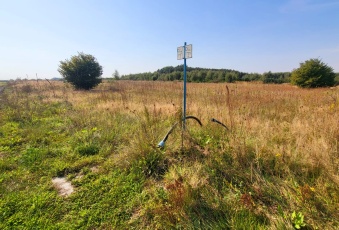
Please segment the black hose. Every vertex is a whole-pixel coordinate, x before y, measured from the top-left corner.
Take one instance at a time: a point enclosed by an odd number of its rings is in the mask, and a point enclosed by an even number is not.
[[[158,147],[161,147],[159,148],[163,147],[164,144],[167,140],[169,136],[173,131],[176,126],[177,126],[178,122],[176,122],[167,133],[161,142],[159,143]],[[196,117],[194,116],[186,116],[185,120],[186,119],[192,119],[196,120],[199,124],[201,127],[202,125],[201,121]]]
[[[177,126],[178,122],[176,122],[171,128],[166,135],[163,140],[165,143],[166,141],[167,140],[169,135],[173,132],[174,128]],[[186,119],[192,119],[196,120],[199,124],[201,127],[202,125],[201,121],[197,118],[198,117],[193,116],[186,116]]]
[[[186,116],[186,119],[192,119],[196,120],[199,124],[201,127],[202,125],[201,121],[197,118],[198,117],[193,116]]]
[[[167,142],[165,141],[169,138],[168,137],[172,132],[178,123],[177,121],[171,128],[166,135],[163,140],[163,142]]]
[[[217,120],[213,118],[210,120],[213,122],[215,122],[223,126],[224,127],[228,130],[230,129],[224,124]]]

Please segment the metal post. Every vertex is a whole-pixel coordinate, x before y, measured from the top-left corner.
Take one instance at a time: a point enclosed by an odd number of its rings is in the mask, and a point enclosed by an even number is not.
[[[186,41],[184,44],[184,77],[183,94],[183,119],[182,117],[183,121],[182,126],[183,130],[186,130],[186,84],[187,80],[186,73]]]

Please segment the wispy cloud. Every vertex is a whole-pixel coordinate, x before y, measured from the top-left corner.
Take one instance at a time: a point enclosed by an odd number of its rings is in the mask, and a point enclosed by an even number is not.
[[[339,8],[339,0],[322,1],[316,0],[290,0],[280,8],[280,11],[284,13],[306,11],[315,11],[322,10],[330,8],[337,7]]]

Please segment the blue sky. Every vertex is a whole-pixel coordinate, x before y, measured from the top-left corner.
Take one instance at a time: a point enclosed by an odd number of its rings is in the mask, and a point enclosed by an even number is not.
[[[33,78],[45,78],[60,77],[57,70],[60,61],[82,52],[94,55],[103,67],[104,72],[103,77],[110,77],[116,69],[121,74],[152,72],[163,67],[180,65],[184,62],[176,60],[177,47],[185,43],[193,45],[193,58],[187,60],[187,65],[193,67],[220,68],[234,69],[239,71],[263,73],[268,71],[277,72],[290,71],[299,67],[299,63],[312,58],[318,58],[333,68],[335,72],[339,72],[339,0],[189,0],[183,1],[173,0],[23,0],[0,0],[0,79]]]

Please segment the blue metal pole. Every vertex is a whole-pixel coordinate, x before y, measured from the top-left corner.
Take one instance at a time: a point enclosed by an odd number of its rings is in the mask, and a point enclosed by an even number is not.
[[[184,44],[184,77],[183,94],[183,127],[182,127],[184,131],[186,128],[186,84],[187,80],[186,73],[186,41]]]

